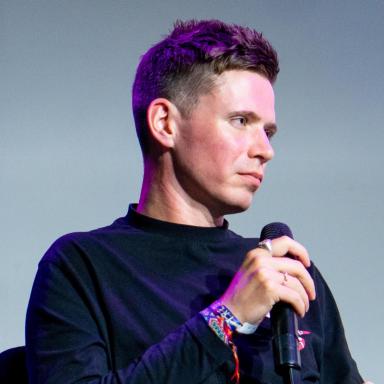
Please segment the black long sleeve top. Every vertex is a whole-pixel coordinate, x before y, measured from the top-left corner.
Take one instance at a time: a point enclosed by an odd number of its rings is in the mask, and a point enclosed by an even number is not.
[[[210,384],[229,383],[234,367],[232,352],[209,328],[199,312],[221,296],[249,250],[257,246],[258,238],[245,239],[229,230],[226,225],[219,228],[204,228],[163,222],[138,214],[131,206],[126,216],[116,220],[112,225],[92,231],[65,235],[55,242],[40,261],[27,312],[26,331],[27,365],[31,384],[42,383],[105,383],[203,383]],[[363,383],[349,351],[337,307],[330,291],[314,264],[308,269],[315,281],[317,296],[305,318],[299,320],[299,329],[307,332],[302,336],[306,347],[301,351],[302,365],[302,383],[345,384]],[[252,335],[235,335],[235,342],[239,351],[241,383],[258,383],[281,384],[283,379],[275,372],[271,343],[271,328],[267,317]]]

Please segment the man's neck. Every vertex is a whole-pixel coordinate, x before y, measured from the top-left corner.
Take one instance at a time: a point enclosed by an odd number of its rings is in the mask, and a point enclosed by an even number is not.
[[[178,184],[174,178],[170,177],[159,170],[150,169],[145,169],[143,182],[137,211],[142,214],[160,220],[180,224],[191,225],[205,227],[213,227],[222,226],[224,221],[224,216],[219,216],[215,217],[208,208],[192,199],[184,191]]]

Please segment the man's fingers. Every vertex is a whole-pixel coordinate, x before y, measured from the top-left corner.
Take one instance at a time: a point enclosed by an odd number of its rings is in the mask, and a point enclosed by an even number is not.
[[[280,301],[284,301],[292,305],[294,309],[300,316],[304,316],[309,308],[309,298],[306,290],[299,279],[286,273],[279,272],[272,268],[261,267],[261,268],[255,270],[249,275],[249,279],[253,282],[249,285],[250,291],[255,287],[262,287],[263,292],[267,293],[267,296],[271,298],[270,306],[271,306]]]
[[[304,316],[309,307],[309,300],[314,300],[316,296],[314,282],[306,268],[310,263],[308,253],[302,245],[286,236],[271,240],[272,250],[263,248],[255,248],[248,252],[243,263],[233,279],[228,289],[222,299],[237,316],[245,321],[251,322],[258,321],[272,308],[275,303],[282,301],[291,305],[298,315]]]
[[[269,273],[271,277],[273,276],[275,294],[276,294],[277,301],[283,301],[293,306],[294,310],[301,316],[303,317],[309,308],[309,299],[306,291],[300,281],[296,277],[291,276],[287,273],[274,272],[270,271]]]
[[[310,260],[309,255],[306,249],[303,245],[292,239],[287,236],[283,236],[272,240],[272,249],[274,257],[283,257],[288,255],[293,258],[301,262],[304,266],[309,267],[310,265]]]
[[[278,294],[280,298],[280,301],[286,302],[292,306],[294,310],[299,316],[304,317],[308,307],[308,300],[305,300],[301,294],[297,291],[293,289],[292,289],[286,285],[281,285],[278,290]]]
[[[298,261],[287,258],[283,259],[274,259],[272,263],[275,263],[274,267],[283,274],[286,273],[292,277],[296,279],[297,283],[304,289],[310,300],[314,300],[316,298],[316,294],[314,282],[311,276],[302,264]]]
[[[271,240],[272,250],[272,254],[266,249],[257,247],[252,250],[246,255],[249,256],[264,256],[283,257],[289,254],[289,256],[301,262],[304,266],[309,267],[310,265],[310,261],[308,253],[305,247],[296,241],[292,239],[287,236],[284,236]],[[247,256],[246,261],[247,261],[248,257]]]
[[[261,256],[252,251],[247,255],[247,259],[242,266],[244,274],[257,276],[258,271],[266,269],[274,270],[275,272],[286,273],[298,280],[302,286],[310,300],[314,300],[316,296],[315,288],[313,280],[309,273],[300,261],[289,259],[291,258]],[[264,249],[260,251],[267,252]]]
[[[284,294],[288,294],[288,292],[284,288],[288,288],[289,289],[294,291],[298,294],[300,298],[302,303],[304,304],[304,309],[303,307],[304,312],[301,311],[300,314],[302,316],[308,311],[309,307],[309,298],[306,291],[300,281],[294,277],[289,275],[290,274],[284,273],[286,274],[280,274],[283,275],[281,286],[284,287],[282,290]],[[279,295],[282,301],[283,297]],[[302,308],[302,306],[300,303],[300,308]],[[295,297],[295,300],[297,300],[297,297]]]

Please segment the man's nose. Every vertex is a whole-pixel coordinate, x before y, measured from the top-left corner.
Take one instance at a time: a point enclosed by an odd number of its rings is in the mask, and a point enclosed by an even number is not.
[[[262,129],[257,131],[254,135],[253,139],[252,144],[249,149],[249,157],[256,157],[260,158],[261,163],[264,163],[272,159],[274,155],[274,151],[272,146],[270,142],[270,139],[264,129]]]

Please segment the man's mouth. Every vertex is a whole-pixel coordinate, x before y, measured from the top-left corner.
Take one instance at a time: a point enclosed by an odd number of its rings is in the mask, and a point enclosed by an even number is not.
[[[251,183],[258,187],[261,183],[263,179],[263,175],[261,173],[255,172],[241,172],[243,173],[239,173],[239,175],[244,177],[245,178]]]

